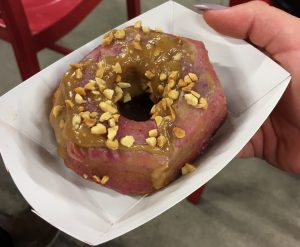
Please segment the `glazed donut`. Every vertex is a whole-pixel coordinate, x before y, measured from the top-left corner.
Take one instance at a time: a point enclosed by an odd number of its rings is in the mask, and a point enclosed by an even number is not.
[[[77,64],[72,64],[63,77],[53,97],[53,107],[50,114],[50,122],[54,130],[58,146],[58,151],[67,166],[85,179],[91,180],[125,194],[146,194],[161,189],[182,174],[193,171],[195,167],[190,163],[202,152],[213,135],[223,122],[227,112],[226,100],[219,81],[208,59],[207,52],[202,42],[163,33],[159,29],[153,30],[137,21],[134,26],[112,31],[105,35],[102,44],[91,52]]]

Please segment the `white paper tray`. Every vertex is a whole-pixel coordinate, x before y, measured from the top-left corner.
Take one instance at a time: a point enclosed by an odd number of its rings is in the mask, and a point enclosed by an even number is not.
[[[290,79],[289,74],[277,64],[255,48],[243,41],[224,37],[216,33],[205,24],[202,16],[176,3],[170,1],[122,25],[127,26],[139,20],[153,28],[159,27],[167,32],[204,41],[210,58],[221,81],[228,99],[229,109],[229,115],[226,123],[220,130],[217,136],[204,155],[197,160],[198,168],[195,172],[179,179],[166,188],[148,197],[129,197],[86,181],[66,168],[56,154],[56,145],[48,120],[50,98],[60,79],[70,64],[78,61],[101,42],[101,37],[94,40],[55,63],[21,84],[0,98],[0,151],[6,166],[19,190],[38,215],[59,229],[76,238],[92,245],[96,245],[117,237],[145,223],[176,204],[208,181],[230,162],[256,131],[273,109],[287,86]]]

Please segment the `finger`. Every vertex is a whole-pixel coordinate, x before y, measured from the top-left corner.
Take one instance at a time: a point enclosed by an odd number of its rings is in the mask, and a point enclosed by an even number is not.
[[[298,49],[300,40],[299,29],[300,26],[299,19],[288,14],[261,1],[251,1],[248,3],[239,5],[222,10],[213,10],[204,12],[204,17],[207,23],[218,32],[234,37],[244,39],[248,39],[256,45],[267,50],[271,55],[275,55],[279,52],[290,50]],[[295,38],[291,40],[291,36]]]

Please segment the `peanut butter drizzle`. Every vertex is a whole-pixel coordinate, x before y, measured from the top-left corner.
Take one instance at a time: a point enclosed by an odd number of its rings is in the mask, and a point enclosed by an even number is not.
[[[63,107],[60,113],[55,117],[52,110],[50,117],[50,122],[54,130],[58,142],[61,155],[64,156],[66,141],[70,141],[81,147],[106,147],[107,134],[97,135],[91,133],[91,128],[86,125],[82,118],[80,123],[74,126],[74,115],[78,115],[82,112],[88,111],[97,113],[97,116],[91,118],[96,120],[99,124],[99,118],[103,112],[99,107],[100,102],[109,100],[103,94],[96,83],[93,91],[87,85],[91,79],[94,83],[96,77],[106,82],[105,88],[114,90],[113,102],[116,95],[116,87],[121,76],[121,82],[130,83],[131,87],[123,88],[123,96],[118,102],[112,105],[117,106],[122,100],[126,92],[132,97],[140,95],[147,91],[152,95],[150,97],[154,104],[160,101],[163,97],[167,97],[161,88],[165,88],[168,83],[168,77],[172,72],[177,71],[178,73],[175,79],[175,84],[172,89],[177,90],[180,95],[181,90],[178,84],[179,79],[184,77],[190,70],[194,60],[194,46],[184,39],[159,32],[154,31],[144,32],[142,28],[136,28],[130,27],[125,29],[125,36],[123,39],[119,32],[117,38],[113,38],[113,40],[109,40],[117,31],[108,34],[108,44],[103,44],[100,49],[102,53],[106,49],[114,50],[119,55],[107,55],[100,61],[96,61],[92,59],[86,59],[77,64],[71,66],[62,79],[53,99],[53,106],[59,105]],[[173,120],[168,106],[165,111],[162,106],[156,108],[152,116],[163,116],[164,120],[161,125],[157,127],[160,134],[166,137],[167,142],[162,148],[155,146],[133,144],[130,148],[119,145],[119,149],[142,150],[161,154],[170,152],[170,144],[173,137],[172,132]],[[79,88],[89,88],[84,90],[85,95],[76,96],[76,92],[82,92]],[[98,68],[106,67],[102,75]],[[166,79],[162,80],[161,74],[166,74]],[[108,122],[102,122],[109,129]],[[78,102],[83,99],[83,103],[76,103],[76,98]],[[174,103],[179,99],[174,99]],[[121,67],[122,72],[118,71]],[[120,68],[116,65],[119,64]]]

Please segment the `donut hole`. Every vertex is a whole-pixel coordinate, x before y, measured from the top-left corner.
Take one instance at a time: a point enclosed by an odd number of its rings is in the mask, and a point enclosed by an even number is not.
[[[149,93],[144,92],[143,94],[133,97],[132,100],[126,103],[119,103],[118,108],[121,114],[125,117],[131,120],[138,121],[146,121],[150,119],[151,117],[150,111],[154,103],[151,101]]]

